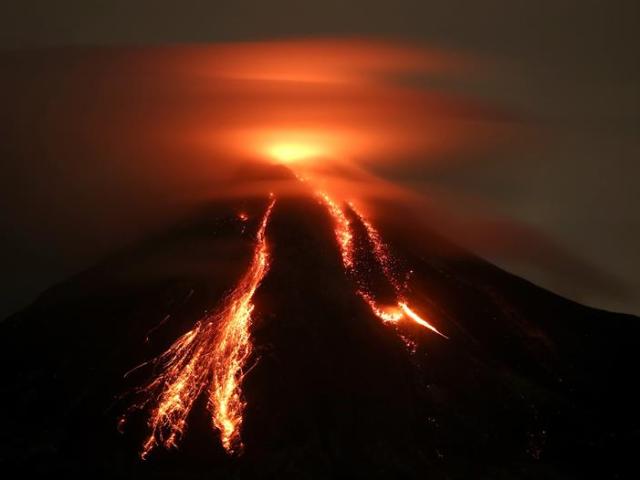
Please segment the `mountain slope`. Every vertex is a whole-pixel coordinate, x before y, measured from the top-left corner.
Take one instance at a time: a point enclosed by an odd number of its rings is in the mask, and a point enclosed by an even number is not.
[[[242,427],[243,455],[227,456],[207,415],[205,401],[199,399],[189,417],[187,431],[177,450],[156,449],[147,461],[137,456],[147,431],[145,412],[133,413],[121,434],[117,429],[118,419],[133,401],[134,389],[149,379],[152,368],[146,364],[123,378],[124,373],[160,354],[207,311],[211,311],[247,268],[265,197],[215,203],[168,233],[152,238],[45,292],[33,305],[1,323],[3,417],[1,464],[30,472],[137,477],[327,478],[348,476],[360,478],[630,478],[639,434],[638,396],[633,385],[640,325],[637,318],[586,308],[552,294],[468,254],[443,255],[456,248],[427,231],[410,234],[392,220],[378,226],[401,261],[412,268],[411,294],[418,308],[432,316],[448,339],[410,323],[395,326],[382,323],[354,293],[353,281],[343,270],[330,216],[312,196],[279,197],[266,233],[271,250],[271,268],[254,297],[255,309],[251,332],[255,351],[242,385],[247,406]],[[246,211],[250,220],[244,222],[236,213]]]

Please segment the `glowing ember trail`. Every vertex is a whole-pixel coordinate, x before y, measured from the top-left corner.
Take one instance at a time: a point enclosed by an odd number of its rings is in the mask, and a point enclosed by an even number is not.
[[[352,202],[349,202],[349,206],[359,219],[364,226],[367,232],[368,238],[372,245],[374,252],[374,256],[382,269],[386,278],[393,287],[395,292],[399,294],[402,288],[393,271],[393,261],[388,248],[382,239],[379,233],[371,223],[355,206]]]
[[[339,244],[343,262],[346,268],[350,271],[353,267],[353,236],[351,223],[345,213],[335,201],[324,192],[320,192],[319,195],[334,219],[336,224],[335,232]]]
[[[351,210],[365,228],[368,243],[372,246],[373,257],[381,269],[385,278],[394,290],[396,296],[395,305],[391,306],[383,306],[379,304],[375,297],[366,287],[366,281],[354,262],[354,248],[353,243],[354,233],[352,223],[344,209],[325,192],[319,192],[318,195],[321,201],[327,208],[335,223],[335,233],[345,268],[354,278],[358,285],[356,292],[370,308],[373,314],[386,323],[397,323],[405,317],[443,337],[449,338],[410,308],[402,293],[403,287],[393,271],[393,261],[388,248],[379,233],[371,223],[362,213],[358,211],[352,203],[348,204]]]
[[[230,453],[240,450],[242,445],[239,433],[245,403],[242,397],[241,384],[244,376],[243,369],[252,351],[250,335],[251,314],[254,308],[252,301],[255,292],[269,269],[269,252],[265,232],[276,200],[272,197],[257,232],[255,249],[249,268],[217,312],[202,319],[188,332],[183,335],[164,353],[152,362],[162,371],[149,384],[138,391],[147,397],[143,402],[132,407],[139,410],[153,402],[148,424],[151,431],[142,447],[141,458],[145,458],[158,443],[167,448],[176,447],[179,439],[185,431],[187,418],[196,400],[203,391],[208,388],[208,404],[212,417],[213,426],[219,430],[223,446]]]

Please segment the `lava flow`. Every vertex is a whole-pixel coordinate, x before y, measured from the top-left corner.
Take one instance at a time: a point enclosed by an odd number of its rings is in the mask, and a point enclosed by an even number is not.
[[[320,191],[318,195],[321,201],[326,207],[334,221],[335,227],[335,232],[345,269],[354,279],[357,285],[356,292],[370,308],[373,314],[386,323],[397,323],[405,317],[445,338],[449,338],[410,308],[403,294],[404,287],[395,274],[392,267],[393,262],[387,246],[378,231],[372,224],[352,203],[348,204],[350,211],[360,222],[365,228],[367,244],[371,247],[373,257],[383,273],[386,280],[395,293],[395,306],[390,308],[381,305],[368,287],[364,276],[354,259],[354,230],[352,222],[345,208],[342,207],[325,192]]]
[[[252,350],[249,327],[253,308],[252,300],[255,292],[269,268],[269,252],[265,232],[276,198],[272,198],[258,230],[254,255],[250,268],[230,296],[228,306],[222,320],[214,346],[213,359],[213,377],[209,397],[209,407],[211,411],[214,426],[219,430],[224,448],[230,452],[241,446],[239,432],[245,403],[242,397],[240,385],[243,377],[243,368]]]
[[[185,431],[187,418],[196,400],[204,389],[208,389],[208,406],[211,413],[213,425],[220,433],[222,443],[227,452],[232,453],[241,449],[240,428],[245,405],[241,388],[244,367],[252,351],[250,332],[251,315],[254,307],[252,300],[255,292],[269,269],[269,250],[266,239],[266,228],[276,200],[272,197],[258,229],[254,253],[249,268],[215,313],[202,319],[153,362],[161,371],[149,384],[138,391],[147,397],[143,402],[132,407],[139,410],[153,403],[148,423],[151,431],[143,445],[140,457],[145,458],[156,445],[160,444],[167,448],[176,447],[179,439]]]

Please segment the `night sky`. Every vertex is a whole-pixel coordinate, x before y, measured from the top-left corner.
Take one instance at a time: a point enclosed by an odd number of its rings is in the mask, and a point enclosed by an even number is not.
[[[504,251],[469,245],[504,268],[561,294],[593,306],[640,314],[640,217],[638,213],[640,73],[637,24],[640,8],[636,1],[525,1],[519,0],[457,1],[249,1],[125,1],[95,2],[62,0],[6,2],[0,8],[0,99],[4,107],[0,117],[2,137],[0,168],[0,316],[5,316],[29,303],[39,292],[98,261],[113,250],[126,245],[179,214],[175,197],[160,206],[154,202],[163,197],[162,182],[143,182],[144,175],[127,166],[130,158],[116,157],[107,146],[98,158],[86,159],[100,150],[87,139],[79,139],[77,148],[62,147],[43,131],[38,112],[59,100],[56,86],[74,69],[77,47],[83,47],[83,58],[90,57],[93,47],[156,45],[261,40],[276,38],[355,35],[415,40],[434,48],[468,55],[484,66],[473,79],[461,78],[441,86],[474,96],[513,114],[512,121],[525,126],[528,133],[514,146],[447,168],[422,168],[415,163],[384,168],[380,173],[418,189],[436,189],[465,197],[481,198],[498,219],[509,219],[532,228],[565,254],[543,263],[534,254],[511,255]],[[118,72],[107,72],[102,86],[119,81]],[[470,207],[463,200],[453,203],[463,217]],[[162,208],[168,217],[149,219],[148,212]]]

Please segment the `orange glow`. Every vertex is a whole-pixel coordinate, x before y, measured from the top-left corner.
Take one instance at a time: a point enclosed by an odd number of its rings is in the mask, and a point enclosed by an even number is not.
[[[483,105],[453,91],[430,87],[431,80],[466,72],[472,61],[456,53],[440,51],[407,42],[390,42],[372,39],[350,38],[253,42],[196,48],[174,61],[181,73],[195,78],[193,87],[200,96],[192,100],[196,113],[189,134],[189,141],[227,157],[251,157],[275,159],[284,163],[310,162],[317,160],[365,165],[376,163],[432,159],[438,154],[465,151],[469,145],[485,145],[496,137],[488,134],[496,129],[495,114]],[[492,115],[492,122],[480,121]]]
[[[297,143],[277,143],[267,147],[267,153],[280,162],[286,164],[297,163],[306,159],[315,158],[326,154],[326,151],[319,147],[311,144]]]
[[[456,77],[464,72],[464,85],[472,72],[480,72],[475,61],[460,54],[410,42],[365,38],[318,38],[118,50],[109,56],[109,64],[88,65],[76,79],[92,78],[98,94],[79,82],[69,86],[69,121],[92,141],[105,142],[123,158],[136,154],[139,161],[130,163],[133,173],[143,175],[159,185],[171,187],[174,198],[189,191],[189,200],[215,195],[224,196],[239,187],[225,181],[240,163],[257,160],[325,167],[357,167],[372,174],[372,167],[419,162],[425,169],[434,162],[464,159],[466,154],[495,146],[498,133],[508,126],[503,113],[470,96],[468,87],[448,88],[447,78],[457,87]],[[100,98],[90,116],[81,108],[86,99],[77,92],[82,90],[90,101]],[[99,73],[107,70],[118,73],[114,81],[105,81]],[[68,125],[65,116],[61,116],[59,125]],[[376,189],[378,194],[389,195],[388,190]],[[136,169],[143,160],[146,168]]]
[[[245,402],[242,397],[241,385],[243,378],[243,369],[252,351],[250,332],[251,315],[254,307],[252,301],[255,292],[269,269],[269,253],[265,232],[276,199],[272,197],[256,234],[256,245],[251,263],[247,271],[216,312],[197,322],[193,329],[184,334],[165,352],[152,363],[160,369],[160,373],[139,392],[147,397],[133,409],[141,409],[153,403],[148,420],[150,432],[142,447],[141,454],[143,460],[159,444],[167,448],[175,448],[186,427],[187,418],[196,400],[208,386],[208,405],[211,412],[213,425],[219,431],[223,447],[231,453],[241,449],[240,429]]]

